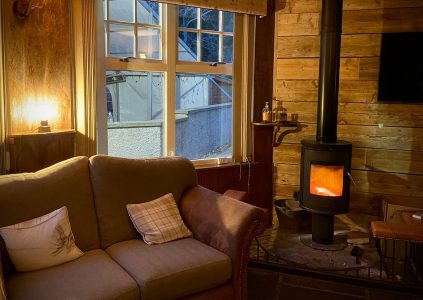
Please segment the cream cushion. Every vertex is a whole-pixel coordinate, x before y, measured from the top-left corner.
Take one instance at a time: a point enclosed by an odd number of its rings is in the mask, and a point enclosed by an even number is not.
[[[151,201],[137,204],[129,204],[126,206],[130,217],[136,229],[140,233],[147,244],[159,244],[178,239],[192,236],[191,232],[183,222],[181,217],[173,195],[170,193]]]
[[[4,239],[9,256],[14,265],[16,270],[22,272],[27,271],[31,271],[58,265],[76,259],[83,255],[83,252],[76,246],[69,220],[67,208],[64,206],[50,213],[40,217],[10,226],[0,228],[0,234]]]

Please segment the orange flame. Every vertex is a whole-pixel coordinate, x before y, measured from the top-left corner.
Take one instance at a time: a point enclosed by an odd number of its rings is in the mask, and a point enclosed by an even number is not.
[[[342,196],[343,188],[343,180],[344,166],[327,166],[321,165],[311,164],[310,175],[310,194],[333,197]]]

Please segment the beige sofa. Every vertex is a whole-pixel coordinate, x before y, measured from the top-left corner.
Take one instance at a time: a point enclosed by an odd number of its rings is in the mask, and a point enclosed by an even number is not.
[[[198,185],[195,169],[190,161],[182,158],[128,159],[103,156],[95,156],[89,159],[85,157],[76,157],[37,172],[0,176],[0,227],[14,224],[40,216],[63,206],[68,208],[71,225],[77,246],[86,253],[76,260],[50,268],[24,273],[15,272],[2,239],[0,238],[1,266],[8,299],[172,299],[177,298],[200,299],[242,299],[246,297],[246,273],[249,248],[254,235],[262,230],[263,210],[237,200],[219,194]],[[177,201],[183,220],[195,236],[158,245],[147,245],[142,240],[129,219],[125,204],[149,201],[167,193],[172,193]]]

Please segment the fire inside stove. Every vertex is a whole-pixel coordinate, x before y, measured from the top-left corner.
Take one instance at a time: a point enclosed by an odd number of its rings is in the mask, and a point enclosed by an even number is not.
[[[342,196],[343,190],[343,184],[344,166],[329,166],[325,165],[311,164],[310,173],[310,194],[332,197]]]

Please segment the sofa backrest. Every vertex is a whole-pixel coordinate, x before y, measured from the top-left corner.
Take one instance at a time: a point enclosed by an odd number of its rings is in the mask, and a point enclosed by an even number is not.
[[[115,243],[140,237],[132,224],[126,209],[126,204],[146,202],[155,199],[168,193],[172,193],[177,203],[179,203],[181,196],[185,190],[197,185],[197,177],[195,169],[192,163],[188,159],[177,157],[146,159],[131,159],[103,156],[102,155],[91,157],[91,177],[97,214],[99,225],[102,247],[105,248]]]
[[[89,161],[87,157],[76,157],[64,161],[47,168],[34,173],[25,173],[0,176],[0,227],[14,224],[41,216],[66,205],[68,209],[71,226],[77,246],[83,251],[100,248],[100,241],[89,171]],[[5,274],[10,272],[10,262],[4,262]],[[3,244],[2,258],[7,258]]]

